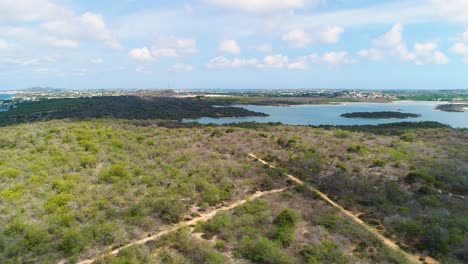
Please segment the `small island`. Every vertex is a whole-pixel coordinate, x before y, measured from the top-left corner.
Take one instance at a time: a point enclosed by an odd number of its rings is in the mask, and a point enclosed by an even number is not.
[[[450,104],[438,105],[436,108],[436,109],[447,112],[464,112],[468,111],[468,103],[464,104]]]
[[[378,119],[396,119],[415,118],[419,117],[422,115],[411,113],[407,113],[388,111],[383,111],[379,112],[356,112],[341,114],[340,116],[347,118],[359,118]]]

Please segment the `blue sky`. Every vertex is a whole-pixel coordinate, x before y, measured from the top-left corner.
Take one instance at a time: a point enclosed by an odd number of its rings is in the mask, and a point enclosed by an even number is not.
[[[288,89],[301,88],[402,89],[468,89],[468,0],[414,0],[410,1],[330,0],[206,0],[184,1],[116,0],[86,1],[58,0],[0,0],[0,90],[19,89],[34,86],[48,86],[78,89],[107,88],[187,88],[230,88]]]

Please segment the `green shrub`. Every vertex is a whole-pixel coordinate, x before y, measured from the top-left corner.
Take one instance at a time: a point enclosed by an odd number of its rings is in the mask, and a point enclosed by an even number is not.
[[[387,165],[387,161],[379,159],[375,159],[377,160],[373,160],[372,165],[374,167],[382,167],[382,168],[386,166]]]
[[[154,209],[159,213],[162,219],[168,222],[176,223],[176,222],[180,221],[184,214],[186,213],[187,209],[184,204],[183,202],[178,199],[170,198],[164,197],[166,198],[161,198],[157,199],[154,205]]]
[[[338,162],[337,165],[337,167],[341,170],[346,172],[348,168],[347,164],[343,162]]]
[[[273,223],[280,227],[294,227],[300,220],[301,219],[299,214],[296,210],[290,209],[285,209],[274,219]]]
[[[349,152],[364,154],[368,152],[367,148],[365,146],[356,144],[354,144],[352,145],[347,148],[348,153]]]
[[[80,158],[80,166],[85,167],[83,168],[91,167],[95,166],[97,163],[97,159],[94,155],[86,154],[87,155],[82,155]]]
[[[261,238],[257,240],[253,240],[245,236],[240,243],[240,245],[237,251],[238,253],[247,259],[255,263],[276,264],[283,264],[294,263],[293,259],[285,254],[281,248],[274,242],[270,240],[265,238]]]
[[[423,230],[423,226],[421,222],[413,220],[407,220],[395,224],[394,227],[397,232],[403,237],[406,239],[417,239],[421,234]]]
[[[273,236],[273,239],[279,242],[280,242],[283,247],[287,247],[291,245],[294,240],[295,237],[294,228],[289,226],[280,226],[279,228],[278,226]]]
[[[68,202],[70,202],[73,198],[74,197],[70,194],[59,194],[51,198],[45,203],[44,207],[47,213],[52,213],[60,209],[61,210],[67,210],[68,208]]]
[[[120,163],[112,166],[108,170],[104,170],[99,174],[99,178],[103,181],[109,183],[114,183],[129,177],[129,173],[124,163]]]
[[[338,130],[336,131],[335,132],[335,137],[343,139],[343,138],[347,138],[352,135],[352,132],[344,130]]]
[[[2,171],[0,171],[0,178],[17,178],[21,173],[21,171],[17,169],[13,168],[9,168]]]
[[[25,230],[24,233],[24,244],[26,249],[29,250],[44,250],[40,248],[43,244],[47,242],[49,238],[49,235],[47,231],[40,228],[34,225],[28,225]]]
[[[85,151],[94,152],[92,153],[97,153],[99,150],[98,146],[94,143],[88,140],[81,140],[77,142]]]
[[[224,250],[226,246],[226,241],[222,240],[217,240],[215,244],[216,249],[220,250]]]
[[[0,192],[0,197],[4,198],[10,201],[13,201],[18,199],[22,197],[24,193],[25,192],[23,188],[9,188],[11,189],[4,190]]]
[[[308,248],[302,252],[306,259],[308,264],[345,264],[349,263],[348,258],[339,250],[337,245],[332,242],[324,241],[321,246]]]
[[[68,229],[64,229],[60,230],[61,238],[58,244],[58,249],[63,252],[67,256],[81,252],[86,246],[87,242],[86,239],[80,231],[76,228],[66,228]]]
[[[424,172],[418,171],[413,171],[409,173],[408,173],[406,177],[405,178],[405,182],[411,184],[417,182],[424,182],[434,184],[436,181],[435,177],[428,174]]]

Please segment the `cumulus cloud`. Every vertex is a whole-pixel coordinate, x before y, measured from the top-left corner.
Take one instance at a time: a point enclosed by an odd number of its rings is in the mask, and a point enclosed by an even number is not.
[[[221,52],[233,54],[239,54],[241,51],[241,49],[237,42],[234,40],[223,40],[225,41],[221,41],[219,45],[218,50]]]
[[[313,43],[330,44],[335,44],[339,42],[342,34],[345,30],[341,27],[337,26],[332,26],[312,32],[307,32],[301,29],[295,29],[288,32],[282,36],[282,40],[286,42],[290,47],[299,48],[304,48],[308,46]]]
[[[344,29],[342,27],[336,26],[331,26],[333,27],[329,27],[317,33],[318,40],[323,43],[330,44],[334,44],[339,42],[340,40],[341,34],[344,33]]]
[[[466,31],[462,33],[462,39],[467,42],[468,42],[468,30],[466,30]]]
[[[393,55],[395,55],[404,61],[414,61],[416,58],[415,54],[409,51],[405,42],[403,39],[403,27],[401,23],[397,23],[387,32],[374,41],[376,46],[382,48],[389,50]]]
[[[73,13],[71,11],[54,3],[54,1],[46,0],[2,0],[0,3],[0,20],[8,21],[21,22],[29,22],[52,19],[59,17],[65,17],[70,15]]]
[[[414,46],[414,52],[417,56],[416,63],[421,64],[427,63],[442,64],[448,64],[450,61],[447,56],[443,53],[437,50],[438,46],[435,42],[428,42],[424,43],[416,43]]]
[[[440,17],[446,20],[457,22],[468,23],[468,1],[464,0],[431,0],[433,6],[433,10],[434,10],[438,13]]]
[[[74,49],[79,47],[80,45],[78,41],[65,37],[47,34],[43,34],[39,31],[33,29],[22,27],[12,27],[6,29],[2,32],[4,36],[8,36],[10,38],[15,40],[26,44],[37,45],[51,46],[57,48],[69,48]]]
[[[257,59],[249,59],[235,58],[231,60],[223,56],[219,56],[214,58],[213,58],[204,66],[209,69],[229,69],[240,68],[246,66],[250,66],[257,67],[259,63]]]
[[[131,59],[139,61],[150,61],[154,58],[153,57],[150,51],[147,47],[142,47],[144,48],[140,48],[134,49],[132,50],[128,53]]]
[[[296,29],[288,32],[282,36],[283,41],[287,42],[289,46],[297,48],[302,48],[306,47],[312,43],[312,39],[311,36],[304,31],[300,29]]]
[[[375,61],[381,61],[388,57],[395,57],[400,60],[405,62],[409,62],[417,64],[446,64],[450,62],[449,58],[442,52],[438,50],[438,45],[434,42],[415,43],[413,49],[409,49],[403,37],[403,33],[404,29],[402,24],[397,23],[387,32],[375,40],[372,48],[360,50],[358,53],[359,56]]]
[[[102,15],[96,13],[88,12],[81,15],[77,15],[68,8],[58,5],[55,1],[47,0],[4,0],[0,2],[0,21],[4,21],[12,23],[20,22],[24,24],[22,35],[18,39],[28,45],[33,45],[36,43],[44,44],[46,42],[53,47],[68,48],[75,48],[79,47],[79,42],[90,39],[95,40],[112,49],[118,49],[122,46],[107,26]],[[27,32],[28,37],[25,37]]]
[[[342,65],[355,63],[355,60],[345,51],[331,51],[333,52],[328,52],[321,55],[317,54],[314,54],[310,55],[310,59],[312,63],[323,64],[324,64],[330,67],[336,67]]]
[[[257,13],[274,12],[291,10],[299,8],[304,7],[306,3],[306,0],[205,0],[209,3],[223,7],[227,8],[236,9],[247,12]]]
[[[265,56],[262,60],[252,58],[250,59],[236,58],[231,60],[223,56],[216,57],[210,60],[205,66],[209,69],[234,69],[244,67],[248,67],[265,70],[269,69],[284,70],[306,70],[312,65],[324,65],[330,68],[335,68],[342,65],[355,63],[355,60],[345,51],[334,51],[321,54],[316,53],[306,56],[302,56],[294,58],[291,58],[283,54],[274,54]]]
[[[379,49],[371,48],[369,49],[364,49],[359,51],[358,54],[360,56],[369,59],[373,61],[380,61],[384,59],[384,54]]]
[[[289,57],[281,54],[275,54],[277,55],[272,55],[266,56],[263,60],[263,64],[259,66],[262,68],[273,68],[278,69],[287,68],[287,67],[289,64]]]
[[[99,14],[88,12],[80,16],[80,20],[83,25],[83,27],[87,33],[103,43],[108,47],[112,49],[120,49],[121,45],[115,38],[112,33],[108,28],[102,16]]]
[[[186,54],[193,54],[198,52],[197,48],[197,44],[195,40],[191,39],[179,38],[172,36],[167,37],[159,37],[156,42],[153,46],[151,50],[152,55],[157,58],[158,57],[179,57]]]
[[[456,54],[459,55],[461,55],[464,63],[467,64],[468,64],[468,45],[465,45],[467,44],[461,42],[457,42],[451,47],[451,51]]]

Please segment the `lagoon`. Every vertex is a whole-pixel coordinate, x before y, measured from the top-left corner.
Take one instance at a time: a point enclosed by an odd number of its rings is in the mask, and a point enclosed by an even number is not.
[[[434,121],[449,125],[456,128],[468,128],[468,112],[445,112],[434,109],[437,105],[447,103],[445,102],[409,101],[398,101],[393,103],[345,103],[334,105],[295,105],[287,107],[247,105],[233,105],[236,107],[242,107],[249,110],[268,114],[270,116],[264,117],[217,118],[201,118],[193,120],[183,120],[187,122],[195,121],[204,124],[212,123],[217,124],[222,124],[244,122],[257,122],[261,123],[274,122],[279,122],[290,125],[374,125],[386,123],[409,121],[407,122],[430,121]],[[341,117],[340,114],[355,112],[376,112],[379,111],[398,111],[422,115],[416,118],[396,119],[381,119],[347,118]]]

